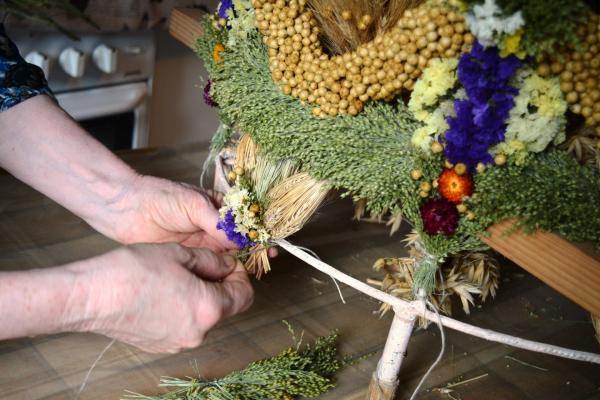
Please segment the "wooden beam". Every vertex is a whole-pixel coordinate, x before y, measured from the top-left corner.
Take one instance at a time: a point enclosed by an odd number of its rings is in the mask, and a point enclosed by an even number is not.
[[[530,235],[520,231],[508,233],[512,225],[512,221],[505,221],[489,228],[490,237],[482,237],[483,241],[496,251],[503,255],[579,305],[593,314],[600,315],[600,258],[591,244],[577,244],[570,242],[555,234],[546,232],[536,232]]]
[[[482,238],[489,246],[517,264],[593,314],[600,315],[600,259],[593,249],[584,247],[568,242],[556,234],[539,232],[532,235],[528,235],[522,232],[515,232],[509,235],[503,234],[510,228],[511,223],[507,221],[493,226],[488,230],[491,236]],[[169,30],[172,35],[190,48],[194,50],[196,41],[203,34],[199,22],[202,10],[186,8],[175,8],[170,18]]]
[[[195,45],[198,38],[202,36],[203,32],[199,22],[204,13],[201,9],[187,8],[175,8],[172,12],[169,19],[169,33],[175,38],[191,49],[195,51]]]

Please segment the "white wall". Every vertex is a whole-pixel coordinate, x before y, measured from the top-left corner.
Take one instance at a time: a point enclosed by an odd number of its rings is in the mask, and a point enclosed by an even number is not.
[[[157,35],[157,54],[155,70],[153,93],[150,110],[150,133],[149,142],[150,146],[165,146],[170,147],[187,143],[198,142],[207,142],[212,136],[218,125],[217,110],[209,107],[203,102],[203,88],[206,81],[206,72],[200,60],[193,51],[171,37],[166,30],[160,30]]]

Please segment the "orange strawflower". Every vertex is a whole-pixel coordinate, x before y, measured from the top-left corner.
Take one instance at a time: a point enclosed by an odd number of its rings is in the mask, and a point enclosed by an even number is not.
[[[462,201],[463,197],[472,195],[473,191],[473,178],[468,174],[458,175],[454,169],[444,169],[444,170],[438,179],[438,191],[444,198],[456,205]]]
[[[221,43],[217,43],[214,47],[213,52],[213,59],[215,63],[218,63],[222,61],[221,57],[221,53],[225,50],[225,48]]]

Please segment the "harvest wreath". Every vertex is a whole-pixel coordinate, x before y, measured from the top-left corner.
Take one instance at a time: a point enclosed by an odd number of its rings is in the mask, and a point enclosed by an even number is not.
[[[225,198],[218,227],[237,243],[248,269],[259,277],[270,270],[267,248],[277,244],[330,275],[386,303],[397,313],[375,380],[374,398],[392,398],[399,366],[415,317],[523,348],[600,363],[600,355],[583,354],[484,331],[435,314],[439,311],[450,313],[447,293],[459,295],[467,312],[475,294],[494,296],[498,281],[498,271],[481,239],[489,225],[508,219],[516,219],[515,228],[552,231],[574,241],[591,241],[600,246],[600,19],[582,0],[499,0],[379,0],[222,0],[215,14],[204,18],[197,50],[210,75],[203,94],[208,105],[217,106],[222,123],[212,142],[212,159],[229,159]],[[284,240],[302,227],[334,188],[354,200],[357,218],[366,214],[387,219],[395,232],[404,218],[415,227],[408,240],[412,248],[410,258],[380,258],[374,268],[388,272],[381,285],[386,294],[351,279]]]
[[[599,17],[590,11],[582,1],[467,1],[385,1],[377,2],[324,0],[222,1],[216,14],[203,20],[204,34],[196,46],[210,74],[205,95],[210,104],[217,104],[223,125],[213,141],[213,155],[233,144],[234,131],[243,134],[230,180],[238,194],[241,186],[257,201],[242,208],[226,203],[221,227],[243,247],[268,247],[265,237],[277,229],[279,240],[298,230],[317,208],[326,188],[340,189],[355,200],[358,214],[391,215],[396,227],[403,217],[412,223],[418,236],[415,240],[428,258],[414,273],[414,286],[432,293],[439,265],[457,255],[485,250],[480,238],[490,224],[514,217],[523,228],[554,231],[571,240],[590,240],[600,246],[600,212],[595,205],[600,199],[600,127],[600,103],[594,104],[600,93]],[[267,258],[257,268],[256,251],[248,251],[250,268],[259,275],[269,268]],[[264,232],[249,225],[247,211],[264,224]],[[292,224],[294,229],[279,230],[279,223]],[[305,180],[293,184],[299,174],[307,174]],[[294,188],[294,194],[280,187]]]

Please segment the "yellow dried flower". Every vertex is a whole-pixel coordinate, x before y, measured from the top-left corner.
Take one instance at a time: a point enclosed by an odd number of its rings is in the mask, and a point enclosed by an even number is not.
[[[508,57],[513,54],[522,60],[526,58],[527,54],[524,50],[520,48],[521,41],[524,31],[525,30],[519,29],[513,34],[505,38],[501,46],[500,56],[504,58]]]

